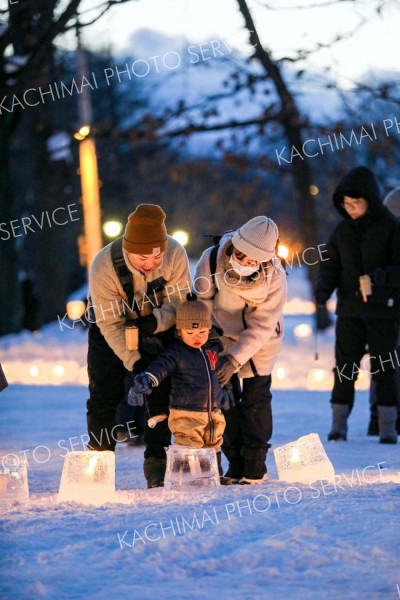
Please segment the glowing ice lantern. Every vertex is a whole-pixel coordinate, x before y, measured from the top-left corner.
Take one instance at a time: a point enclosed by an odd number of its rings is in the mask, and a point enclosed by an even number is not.
[[[275,449],[274,453],[279,479],[288,482],[302,482],[307,483],[319,480],[327,480],[333,483],[335,474],[333,466],[327,455],[319,438],[318,434],[314,433],[301,437],[297,440]]]
[[[89,504],[100,505],[109,502],[115,501],[115,454],[110,451],[74,451],[68,453],[65,458],[58,497],[59,502],[73,501],[85,504]]]
[[[19,457],[14,454],[4,454],[0,456],[0,510],[7,510],[15,505],[24,505],[29,503],[29,490],[27,468],[27,464],[24,457]]]
[[[278,367],[275,374],[277,379],[280,380],[284,380],[286,376],[286,371],[285,367]]]
[[[332,373],[325,369],[314,368],[309,370],[307,377],[307,390],[328,390],[332,388],[333,382],[333,377]]]
[[[220,485],[220,479],[217,462],[216,454],[214,448],[193,448],[177,445],[171,445],[166,449],[167,459],[166,473],[164,483],[164,489],[187,490],[205,487],[215,487]]]
[[[312,335],[312,329],[310,325],[306,323],[300,323],[294,327],[294,335],[298,338],[306,338]]]
[[[29,374],[32,376],[30,377],[36,378],[39,374],[39,368],[35,365],[31,365],[29,368]]]

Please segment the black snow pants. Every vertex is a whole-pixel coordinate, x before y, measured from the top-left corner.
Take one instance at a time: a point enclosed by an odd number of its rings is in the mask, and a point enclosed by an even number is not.
[[[372,380],[374,384],[378,406],[397,406],[396,357],[396,349],[398,334],[398,322],[384,319],[364,318],[357,318],[338,316],[336,323],[336,341],[335,350],[336,366],[334,370],[334,385],[331,402],[335,404],[348,404],[351,412],[354,402],[354,388],[362,358],[368,350],[370,356],[364,360],[362,366],[371,372]]]
[[[90,397],[87,402],[87,422],[90,448],[94,450],[114,450],[116,443],[116,434],[120,425],[116,425],[116,409],[124,397],[124,382],[127,372],[122,362],[108,345],[96,324],[92,323],[89,329],[88,360],[89,390]],[[146,445],[144,457],[165,458],[165,447],[170,445],[171,435],[166,421],[161,422],[154,429],[148,428],[147,419],[151,416],[162,413],[168,414],[169,410],[170,382],[169,377],[151,392],[149,399],[144,434],[144,440]],[[151,356],[141,351],[142,359],[134,366],[133,375],[143,371],[155,356]],[[130,429],[135,436],[134,425]]]
[[[226,421],[222,449],[231,466],[242,463],[242,475],[260,478],[266,473],[265,461],[273,428],[271,403],[272,397],[270,389],[271,385],[271,376],[256,376],[242,379],[242,390],[240,390],[239,380],[236,375],[231,380],[234,394],[237,399],[236,406],[227,411],[223,411]]]

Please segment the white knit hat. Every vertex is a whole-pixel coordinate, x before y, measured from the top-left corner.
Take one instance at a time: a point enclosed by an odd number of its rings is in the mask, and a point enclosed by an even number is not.
[[[278,228],[272,219],[265,216],[257,216],[247,222],[236,231],[232,238],[232,243],[237,250],[247,256],[260,262],[265,262],[271,260],[275,253],[275,249],[279,234]]]

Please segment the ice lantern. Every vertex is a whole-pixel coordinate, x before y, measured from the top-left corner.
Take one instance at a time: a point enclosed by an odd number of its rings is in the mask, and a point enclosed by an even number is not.
[[[7,510],[15,505],[23,505],[29,503],[29,490],[27,468],[27,464],[25,458],[17,456],[13,454],[0,455],[0,511]]]
[[[319,438],[318,434],[312,433],[273,450],[278,473],[279,479],[288,482],[302,482],[307,483],[319,480],[327,480],[333,483],[335,474],[333,466],[327,455]]]
[[[187,490],[203,487],[215,487],[220,485],[220,481],[216,455],[214,448],[193,448],[177,445],[171,445],[166,449],[167,459],[166,473],[164,483],[164,489]]]
[[[58,502],[75,501],[84,504],[90,504],[99,505],[109,502],[115,501],[115,457],[114,452],[108,451],[74,451],[68,453],[65,457],[58,497]]]

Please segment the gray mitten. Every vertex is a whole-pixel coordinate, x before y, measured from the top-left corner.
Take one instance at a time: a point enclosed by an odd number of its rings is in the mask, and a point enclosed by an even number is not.
[[[240,364],[236,361],[234,357],[230,355],[222,355],[220,354],[218,359],[217,368],[217,376],[221,387],[224,387],[229,381],[234,373],[240,369]]]
[[[134,384],[129,390],[127,399],[127,403],[132,406],[143,406],[145,402],[145,396],[151,393],[152,386],[152,382],[150,377],[145,373],[137,375],[134,379]]]

